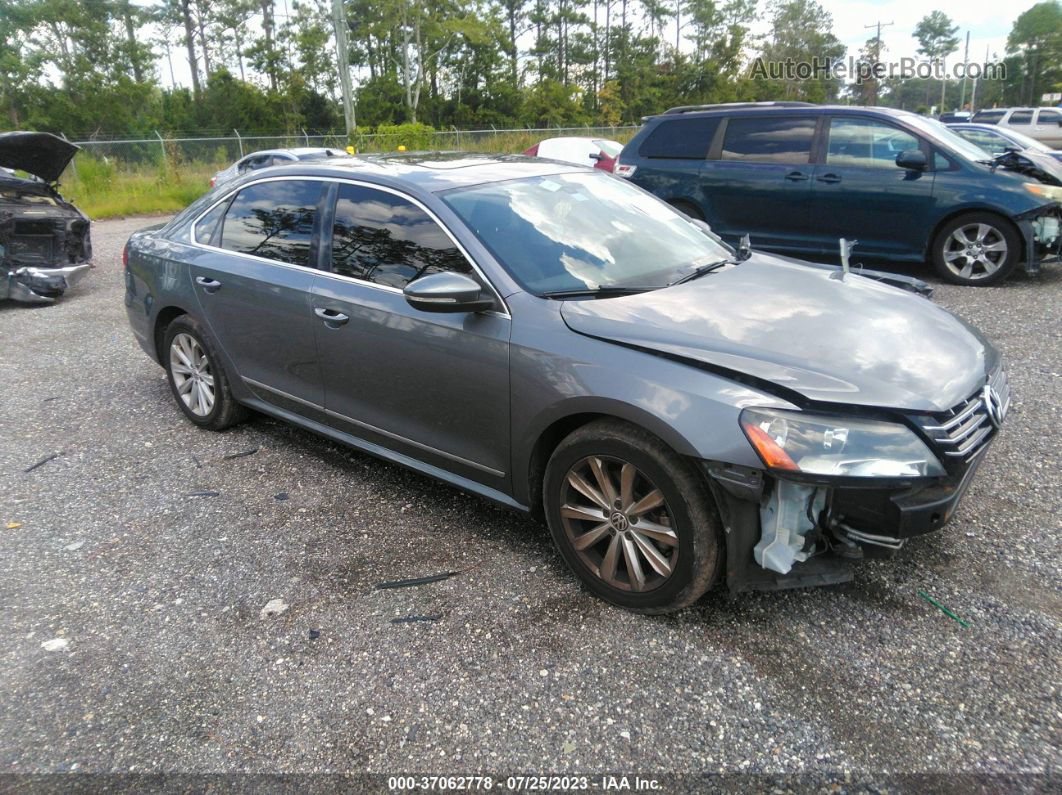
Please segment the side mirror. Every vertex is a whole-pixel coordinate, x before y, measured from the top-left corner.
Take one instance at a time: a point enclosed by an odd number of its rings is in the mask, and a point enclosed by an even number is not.
[[[896,164],[898,167],[910,170],[924,171],[927,167],[927,160],[925,154],[920,150],[907,150],[900,153],[896,158]]]
[[[600,162],[602,160],[606,157],[600,152],[590,153],[589,158],[592,160]]]
[[[406,285],[403,291],[406,301],[414,308],[424,312],[451,313],[483,311],[494,307],[494,300],[489,294],[485,294],[479,283],[465,275],[452,272],[441,272],[427,275],[413,281]]]

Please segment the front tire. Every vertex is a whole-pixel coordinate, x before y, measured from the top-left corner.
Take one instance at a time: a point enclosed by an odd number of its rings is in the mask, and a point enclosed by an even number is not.
[[[656,437],[641,428],[619,421],[601,419],[576,430],[558,446],[547,465],[543,492],[544,508],[551,533],[562,557],[589,590],[609,602],[639,613],[666,613],[689,606],[717,581],[723,558],[720,525],[706,487],[691,465]]]
[[[935,269],[946,280],[954,284],[978,286],[988,286],[1002,281],[1014,270],[1021,257],[1021,239],[1013,224],[991,213],[968,213],[949,221],[939,232],[933,242],[932,258]]]
[[[215,348],[199,323],[189,315],[182,315],[169,324],[164,335],[163,360],[171,390],[179,407],[189,420],[200,427],[218,431],[231,427],[246,418],[247,410],[233,398],[228,378]]]

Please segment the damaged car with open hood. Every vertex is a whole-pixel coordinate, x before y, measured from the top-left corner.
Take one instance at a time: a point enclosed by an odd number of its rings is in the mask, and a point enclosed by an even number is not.
[[[29,303],[51,303],[82,277],[91,266],[90,220],[58,192],[58,178],[80,148],[49,133],[29,132],[9,132],[0,134],[0,299],[8,298]],[[14,171],[27,172],[31,178],[18,177]]]
[[[976,329],[918,293],[851,271],[728,246],[707,228],[638,187],[600,171],[532,158],[411,154],[301,163],[254,172],[198,200],[169,223],[133,234],[125,250],[125,304],[132,331],[144,351],[164,368],[176,406],[195,427],[222,430],[256,410],[546,520],[563,559],[595,595],[638,612],[664,612],[688,605],[716,583],[735,592],[837,583],[852,579],[861,557],[889,554],[948,522],[1003,424],[1011,398],[1000,354]],[[446,545],[446,528],[434,528],[438,543]]]

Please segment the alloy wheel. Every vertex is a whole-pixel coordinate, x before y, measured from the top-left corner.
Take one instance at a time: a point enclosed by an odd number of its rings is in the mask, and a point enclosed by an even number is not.
[[[562,486],[560,516],[567,539],[584,565],[609,586],[625,591],[646,592],[660,587],[675,572],[679,553],[679,539],[673,528],[672,514],[662,491],[632,463],[614,457],[592,456],[579,460],[569,469]]]
[[[210,361],[199,341],[189,334],[182,332],[173,337],[170,347],[170,369],[177,392],[186,407],[196,416],[207,417],[215,406],[215,383]]]
[[[987,278],[993,274],[1006,262],[1008,254],[1008,244],[1002,232],[989,224],[977,222],[958,227],[947,238],[944,243],[943,259],[947,269],[960,278],[968,280],[977,280]]]

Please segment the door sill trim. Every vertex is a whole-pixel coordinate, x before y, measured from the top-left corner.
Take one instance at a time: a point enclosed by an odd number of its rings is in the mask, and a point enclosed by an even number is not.
[[[504,478],[505,472],[478,463],[402,436],[326,408],[318,404],[311,402],[247,377],[243,377],[243,381],[249,385],[273,393],[286,399],[322,412],[328,416],[351,424],[368,431],[416,448],[434,455],[439,456],[498,478]]]

